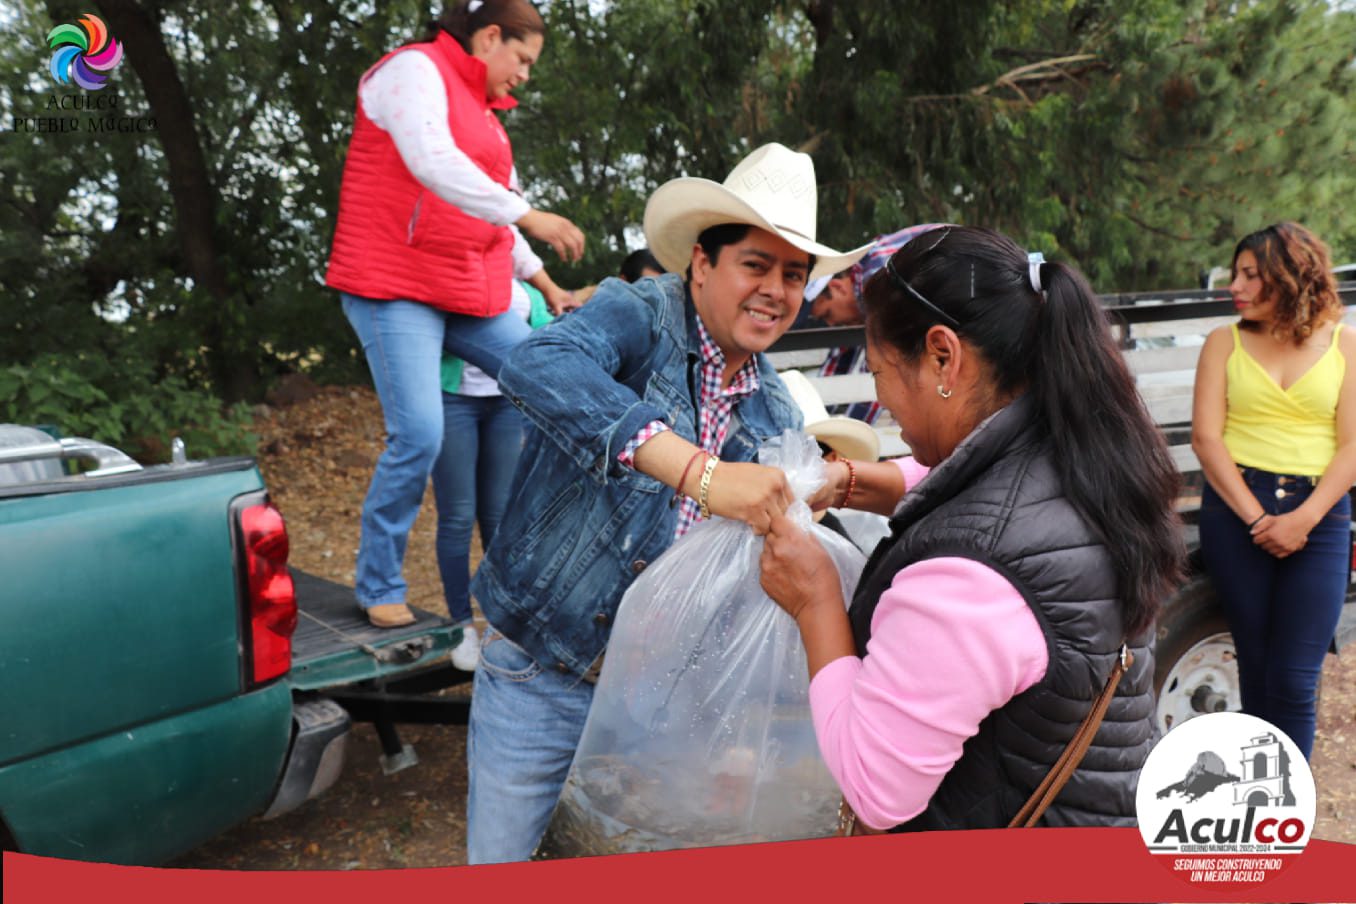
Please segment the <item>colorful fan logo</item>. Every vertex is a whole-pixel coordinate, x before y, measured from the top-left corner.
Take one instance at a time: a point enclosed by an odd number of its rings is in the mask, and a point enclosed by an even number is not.
[[[61,84],[75,84],[86,90],[97,90],[103,88],[108,78],[107,73],[119,64],[123,55],[122,45],[112,37],[103,21],[95,15],[85,14],[77,24],[62,24],[52,29],[48,36],[48,45],[55,51],[50,64],[51,74]]]

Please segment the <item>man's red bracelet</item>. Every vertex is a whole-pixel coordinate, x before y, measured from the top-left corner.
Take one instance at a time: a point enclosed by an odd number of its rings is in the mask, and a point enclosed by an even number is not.
[[[675,507],[679,502],[683,495],[682,488],[693,465],[699,456],[710,455],[704,450],[698,450],[689,460],[675,489],[674,495],[670,501],[670,508]]]

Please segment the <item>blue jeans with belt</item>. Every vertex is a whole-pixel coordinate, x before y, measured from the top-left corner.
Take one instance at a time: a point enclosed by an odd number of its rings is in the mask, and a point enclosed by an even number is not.
[[[1352,549],[1350,497],[1344,495],[1311,531],[1304,547],[1286,558],[1276,558],[1254,543],[1248,528],[1207,483],[1204,489],[1200,518],[1201,547],[1205,565],[1218,595],[1235,642],[1243,711],[1266,719],[1286,733],[1309,758],[1312,749],[1316,720],[1316,693],[1323,662],[1336,629],[1350,577]],[[1244,481],[1267,513],[1277,515],[1294,511],[1310,496],[1317,482],[1314,478],[1278,474],[1251,468],[1240,468]]]
[[[507,353],[531,333],[526,321],[511,311],[485,318],[443,312],[423,303],[401,300],[380,301],[342,294],[343,310],[361,342],[382,407],[387,446],[379,458],[363,506],[355,582],[356,597],[361,607],[405,602],[407,586],[401,573],[408,534],[418,512],[444,433],[440,361],[445,350],[496,376]]]

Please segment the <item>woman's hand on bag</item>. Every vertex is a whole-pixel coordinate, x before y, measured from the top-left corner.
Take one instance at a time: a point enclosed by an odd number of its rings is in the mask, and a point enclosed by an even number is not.
[[[533,209],[517,220],[516,224],[531,237],[549,244],[561,259],[570,262],[578,261],[583,255],[585,244],[584,234],[567,218],[548,212]]]
[[[832,604],[841,615],[844,607],[839,576],[833,561],[818,540],[800,528],[788,517],[780,515],[772,520],[771,528],[766,537],[760,560],[760,582],[765,592],[797,621],[811,606]]]
[[[843,461],[827,462],[825,467],[826,483],[806,500],[812,511],[818,512],[832,507],[845,496],[850,474],[847,464]]]
[[[1301,511],[1294,511],[1279,515],[1266,515],[1252,530],[1253,541],[1267,552],[1278,558],[1285,558],[1303,548],[1307,542],[1307,538],[1314,525]]]
[[[746,522],[759,535],[767,533],[774,517],[783,513],[794,499],[784,472],[779,469],[754,463],[730,462],[718,462],[712,474],[708,494],[708,507],[713,514]]]

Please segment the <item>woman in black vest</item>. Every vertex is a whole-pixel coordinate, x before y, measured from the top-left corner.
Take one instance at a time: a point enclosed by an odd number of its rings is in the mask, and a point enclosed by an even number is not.
[[[813,712],[824,757],[860,822],[874,829],[914,830],[1005,827],[1040,783],[1090,709],[1126,644],[1135,657],[1080,768],[1041,820],[1046,825],[1132,825],[1137,774],[1154,740],[1150,627],[1158,606],[1179,578],[1182,549],[1173,503],[1179,480],[1161,436],[1148,417],[1087,281],[1069,267],[1040,261],[995,231],[947,226],[914,238],[865,287],[868,362],[880,402],[892,412],[913,452],[912,461],[834,465],[817,502],[892,514],[892,534],[874,551],[847,614],[831,564],[816,542],[784,518],[774,521],[762,561],[763,587],[797,621],[807,651]]]

